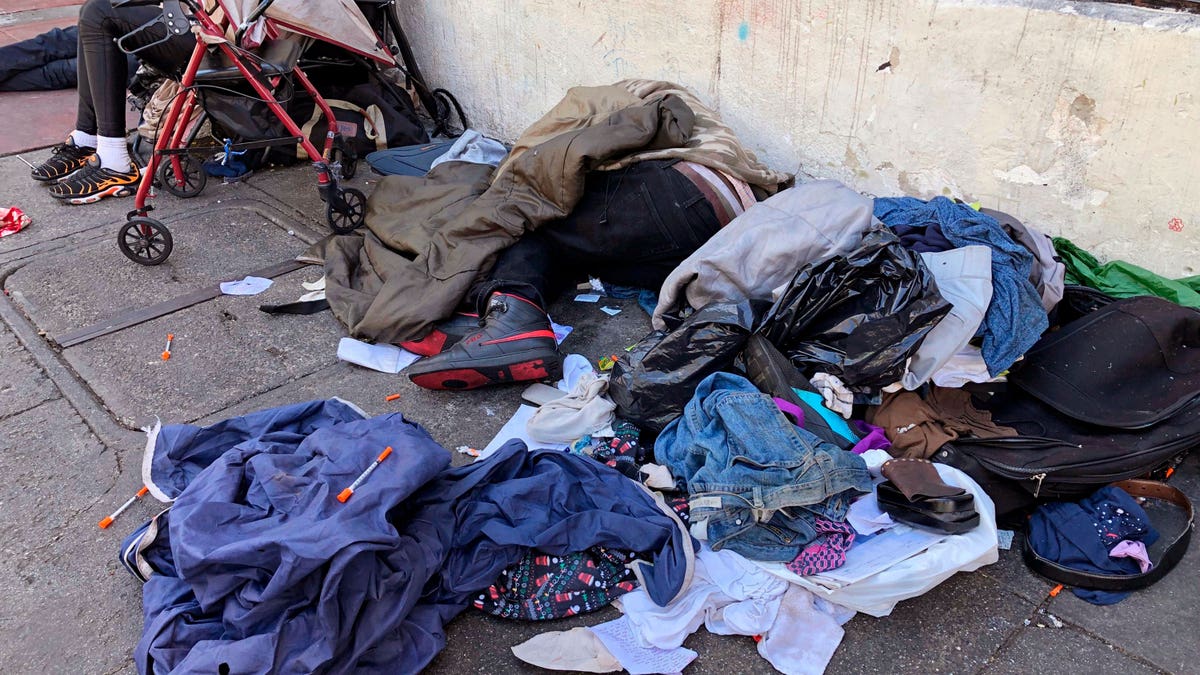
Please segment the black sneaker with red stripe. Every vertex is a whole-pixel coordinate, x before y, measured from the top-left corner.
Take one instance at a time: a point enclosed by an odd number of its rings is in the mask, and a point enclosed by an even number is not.
[[[405,371],[412,381],[423,388],[442,390],[466,390],[496,384],[534,381],[561,376],[562,361],[548,315],[534,302],[514,294],[499,292],[489,298],[482,327],[468,334],[447,351],[414,363]]]
[[[476,331],[480,328],[479,314],[475,313],[457,312],[452,318],[439,324],[432,329],[430,333],[418,340],[399,343],[401,347],[413,353],[423,356],[434,356],[448,349],[459,342],[467,335]]]

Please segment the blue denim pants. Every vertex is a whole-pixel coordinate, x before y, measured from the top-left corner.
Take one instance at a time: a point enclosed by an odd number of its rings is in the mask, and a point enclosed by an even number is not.
[[[770,398],[741,376],[718,372],[701,381],[683,414],[665,428],[655,443],[655,455],[689,491],[692,524],[706,523],[708,539],[714,551],[726,547],[751,559],[767,561],[790,561],[817,536],[813,520],[818,516],[841,522],[853,497],[871,491],[871,481],[863,459],[841,449],[790,423]]]

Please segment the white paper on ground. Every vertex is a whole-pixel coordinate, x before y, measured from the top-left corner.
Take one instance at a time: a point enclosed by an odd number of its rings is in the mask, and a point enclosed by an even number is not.
[[[1011,530],[997,530],[998,544],[998,548],[1002,550],[1010,550],[1013,543],[1015,533]]]
[[[619,308],[607,306],[603,306],[599,309],[605,313],[610,316],[615,316],[623,311]]]
[[[846,522],[851,525],[859,535],[869,535],[893,527],[895,524],[890,515],[880,509],[874,492],[863,496],[853,502],[847,511]]]
[[[601,296],[597,294],[578,294],[575,298],[575,302],[592,303],[596,303],[600,300]]]
[[[477,461],[485,459],[507,442],[513,439],[523,440],[529,449],[547,448],[557,450],[566,450],[568,444],[538,442],[531,439],[527,434],[526,428],[529,418],[537,411],[537,407],[522,404],[496,435],[480,453]]]
[[[841,567],[810,577],[813,581],[832,588],[838,588],[867,578],[917,554],[946,538],[947,534],[917,529],[903,524],[898,524],[893,528],[879,534],[859,537],[846,553],[846,562]]]
[[[555,323],[551,318],[551,323],[552,329],[555,334],[556,343],[559,345],[573,332],[573,327]]]
[[[220,289],[223,294],[237,296],[247,296],[256,295],[266,290],[273,284],[272,280],[260,277],[248,276],[243,279],[239,280],[220,283]]]
[[[326,286],[326,281],[324,276],[314,282],[302,282],[302,287],[309,291],[325,290]]]
[[[339,342],[337,356],[341,360],[384,373],[396,374],[422,357],[394,345],[382,344],[370,344],[348,337],[343,337]]]
[[[600,640],[609,651],[631,675],[650,675],[662,673],[679,673],[698,656],[697,652],[683,647],[671,649],[662,649],[655,647],[641,647],[626,616],[615,620],[594,626],[590,629]]]
[[[308,292],[302,295],[298,298],[297,302],[308,302],[326,299],[326,291],[322,289]]]

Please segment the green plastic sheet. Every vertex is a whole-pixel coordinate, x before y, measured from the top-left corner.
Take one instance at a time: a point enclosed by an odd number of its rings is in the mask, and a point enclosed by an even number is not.
[[[1054,237],[1053,245],[1066,267],[1065,283],[1088,286],[1118,298],[1151,295],[1160,297],[1188,307],[1200,308],[1200,275],[1174,279],[1169,279],[1133,264],[1118,260],[1101,265],[1094,256],[1065,238]]]

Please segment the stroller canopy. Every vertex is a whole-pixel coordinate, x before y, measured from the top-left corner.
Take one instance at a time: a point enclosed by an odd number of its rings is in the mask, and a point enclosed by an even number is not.
[[[275,0],[266,11],[267,18],[281,27],[322,41],[337,45],[388,65],[397,65],[394,56],[385,48],[373,29],[353,0]],[[218,0],[234,27],[240,26],[259,4],[259,0]]]

